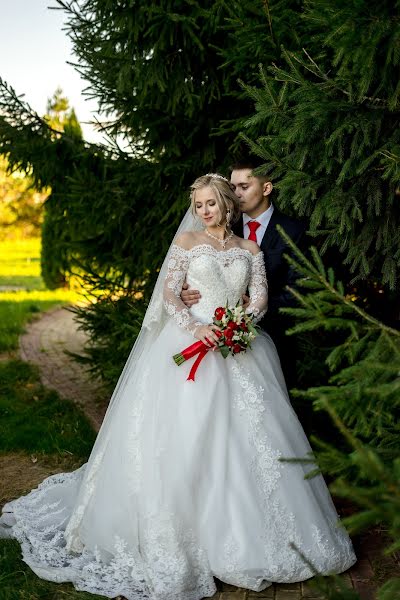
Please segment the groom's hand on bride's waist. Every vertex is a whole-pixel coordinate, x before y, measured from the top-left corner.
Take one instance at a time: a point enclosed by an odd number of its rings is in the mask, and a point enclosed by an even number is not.
[[[185,305],[190,308],[192,306],[197,303],[201,297],[199,290],[195,290],[189,289],[189,285],[185,282],[182,287],[181,296],[181,298]]]
[[[244,310],[245,308],[246,310],[250,303],[250,297],[248,295],[244,294],[242,296],[243,306]]]
[[[185,282],[182,287],[181,298],[185,305],[189,308],[198,302],[201,297],[200,291],[196,290],[190,289],[187,283]],[[243,302],[243,308],[245,309],[250,305],[250,300],[249,295],[243,294],[242,298]]]

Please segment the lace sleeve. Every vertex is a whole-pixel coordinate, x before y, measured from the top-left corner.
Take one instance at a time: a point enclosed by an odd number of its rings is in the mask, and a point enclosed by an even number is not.
[[[268,303],[268,287],[263,253],[261,251],[252,257],[252,267],[249,285],[250,303],[245,312],[252,314],[255,322],[260,321],[267,311]]]
[[[185,279],[189,263],[188,251],[174,243],[171,247],[171,251],[167,269],[167,273],[165,278],[163,294],[164,306],[168,315],[174,318],[179,327],[183,328],[193,335],[197,327],[203,324],[194,319],[189,310],[180,298],[183,283]]]

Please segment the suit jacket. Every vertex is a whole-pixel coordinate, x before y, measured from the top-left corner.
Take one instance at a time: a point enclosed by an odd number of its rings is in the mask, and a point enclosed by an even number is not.
[[[282,255],[288,252],[288,246],[275,228],[278,224],[282,227],[295,243],[301,247],[304,241],[306,228],[304,223],[298,220],[287,216],[282,213],[275,207],[269,223],[260,246],[264,254],[265,263],[269,290],[269,306],[266,321],[269,321],[271,317],[278,317],[278,309],[282,307],[291,306],[295,304],[294,297],[285,289],[285,285],[294,286],[298,275],[288,264]],[[243,238],[243,223],[241,218],[233,229],[235,234]],[[261,322],[261,326],[266,325]]]

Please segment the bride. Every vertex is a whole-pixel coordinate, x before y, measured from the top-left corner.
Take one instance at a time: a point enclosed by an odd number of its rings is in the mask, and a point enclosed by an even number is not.
[[[251,302],[246,310],[258,321],[267,310],[267,284],[262,253],[256,243],[233,236],[230,226],[239,215],[238,201],[225,177],[210,173],[195,180],[191,190],[191,207],[181,225],[164,262],[139,335],[117,385],[88,463],[74,472],[48,477],[36,490],[5,505],[0,523],[0,536],[17,538],[21,545],[24,560],[40,578],[58,582],[72,582],[75,588],[112,598],[121,594],[129,600],[198,600],[216,593],[214,577],[233,585],[259,591],[276,582],[298,582],[314,576],[313,568],[323,574],[340,573],[356,562],[351,543],[341,524],[322,476],[304,480],[309,468],[301,463],[285,462],[281,458],[305,457],[311,449],[289,401],[277,353],[269,336],[261,332],[247,352],[224,359],[215,349],[217,327],[210,325],[216,306],[235,305],[248,289]],[[195,381],[186,381],[191,365],[176,366],[171,357],[192,343],[194,338],[204,341],[210,348],[197,373]],[[201,292],[201,300],[189,310],[179,298],[184,280]]]

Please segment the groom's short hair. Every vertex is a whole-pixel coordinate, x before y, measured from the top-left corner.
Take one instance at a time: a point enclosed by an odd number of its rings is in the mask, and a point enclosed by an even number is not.
[[[241,157],[231,164],[229,168],[230,173],[235,170],[251,169],[253,171],[262,166],[261,162],[255,158],[251,157]],[[270,178],[268,174],[255,174],[254,176],[269,182]]]

